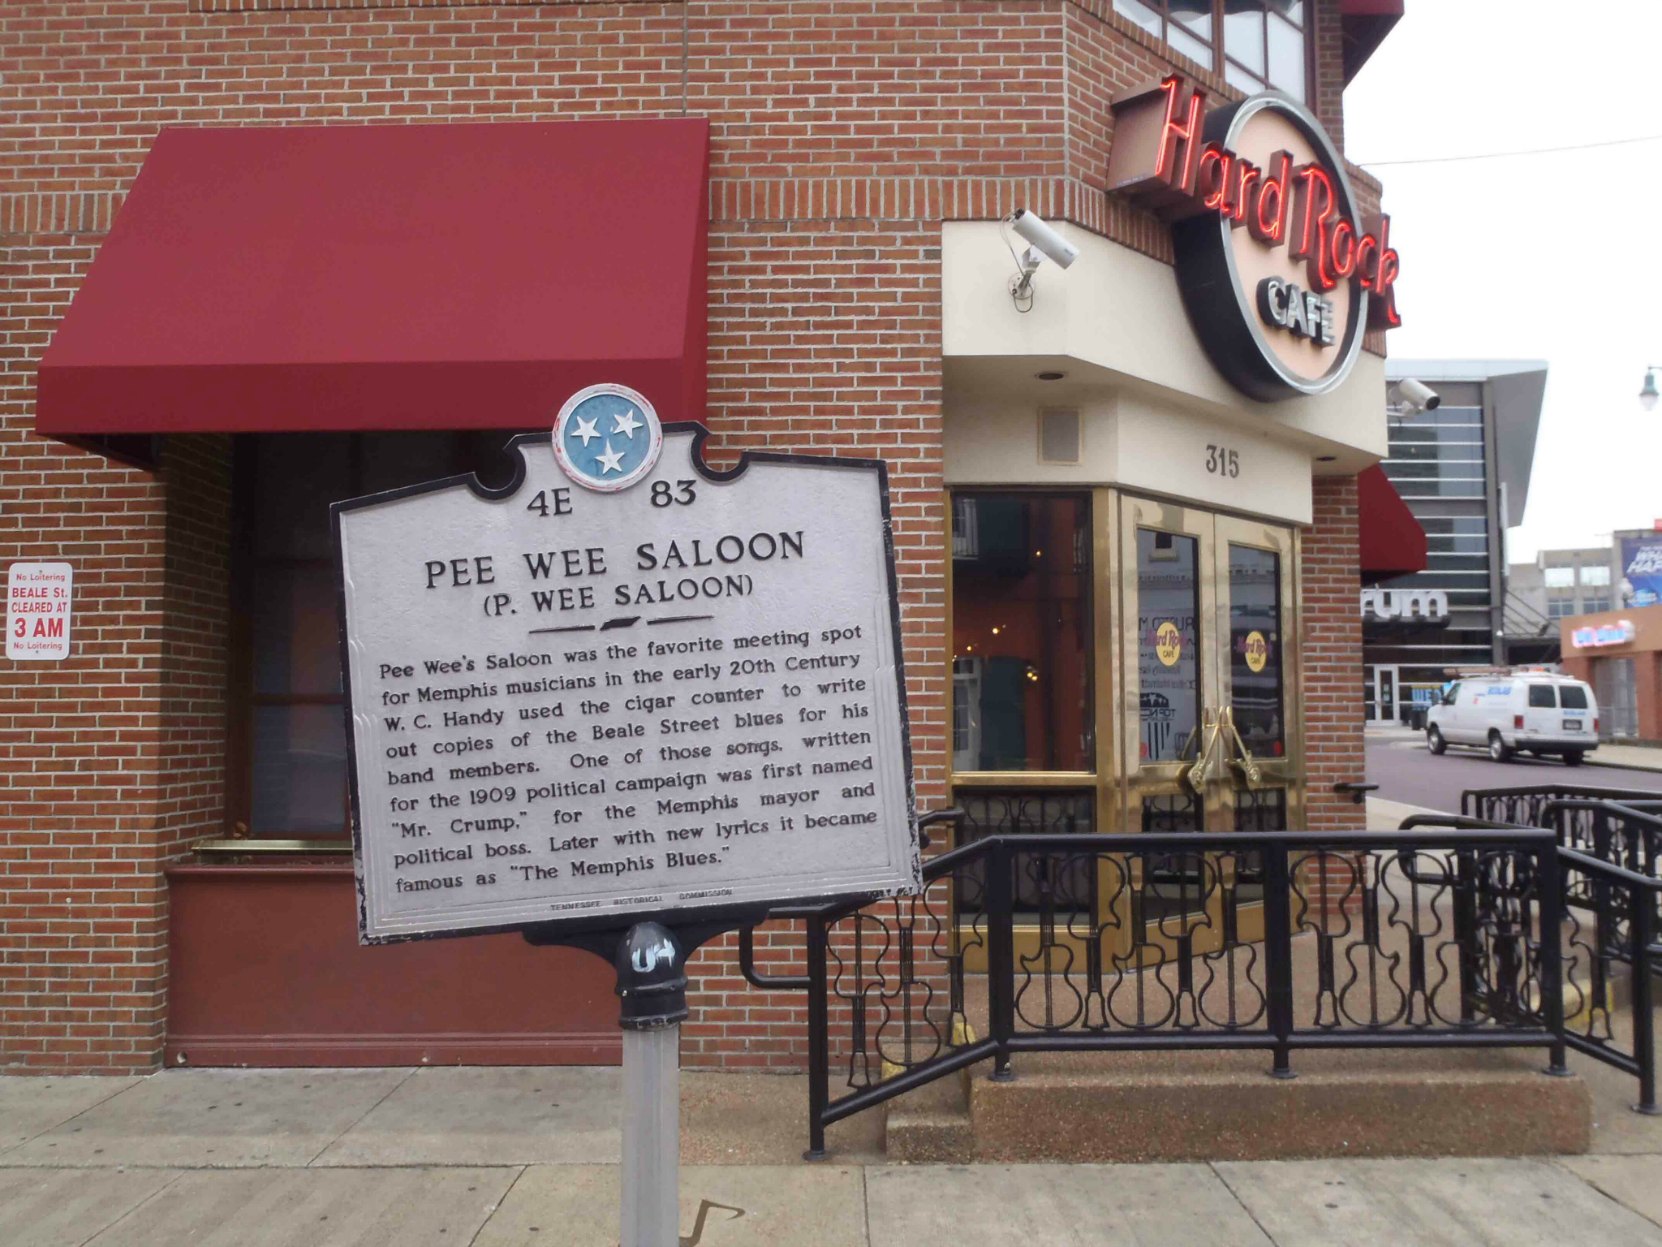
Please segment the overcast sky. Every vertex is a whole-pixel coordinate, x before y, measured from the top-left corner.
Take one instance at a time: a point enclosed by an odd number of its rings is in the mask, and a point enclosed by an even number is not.
[[[1527,511],[1511,535],[1511,561],[1530,560],[1537,549],[1607,543],[1614,528],[1647,528],[1662,515],[1662,409],[1645,415],[1636,402],[1646,363],[1662,363],[1662,140],[1507,158],[1407,164],[1383,163],[1573,145],[1662,134],[1662,0],[1612,0],[1580,4],[1551,0],[1407,0],[1407,14],[1345,93],[1346,154],[1380,176],[1402,265],[1398,304],[1405,324],[1389,334],[1389,352],[1396,357],[1542,359],[1550,368]]]

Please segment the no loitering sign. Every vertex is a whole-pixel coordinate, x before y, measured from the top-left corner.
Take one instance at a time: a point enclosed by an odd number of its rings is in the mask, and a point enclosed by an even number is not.
[[[732,472],[711,473],[698,457],[696,426],[661,427],[648,402],[622,387],[600,386],[568,402],[553,433],[514,439],[523,470],[510,487],[490,492],[469,476],[336,504],[362,939],[366,942],[557,923],[608,930],[634,921],[810,898],[915,891],[920,882],[886,480],[880,462],[754,454]]]
[[[65,562],[33,563],[20,562],[9,565],[7,581],[6,652],[9,659],[20,661],[62,661],[70,655],[73,575],[71,565]]]

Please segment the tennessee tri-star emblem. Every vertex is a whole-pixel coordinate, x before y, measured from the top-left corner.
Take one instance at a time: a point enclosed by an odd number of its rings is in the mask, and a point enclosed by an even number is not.
[[[658,459],[663,443],[661,423],[651,403],[638,392],[619,384],[605,383],[589,386],[573,395],[561,408],[553,429],[553,449],[560,467],[572,480],[593,491],[614,492],[626,489],[650,473]]]

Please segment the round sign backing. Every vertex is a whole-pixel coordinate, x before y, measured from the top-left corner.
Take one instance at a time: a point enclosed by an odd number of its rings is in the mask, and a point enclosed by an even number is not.
[[[1360,350],[1368,312],[1368,294],[1360,281],[1348,277],[1323,295],[1333,305],[1332,343],[1266,323],[1265,315],[1286,310],[1290,289],[1301,297],[1309,283],[1304,260],[1294,259],[1290,245],[1267,245],[1227,213],[1206,212],[1173,222],[1176,271],[1187,314],[1217,367],[1238,389],[1264,402],[1325,393],[1344,382]],[[1336,198],[1335,212],[1351,221],[1358,220],[1357,204],[1341,158],[1315,117],[1302,105],[1280,91],[1269,91],[1206,114],[1203,137],[1268,169],[1279,151],[1290,152],[1293,167],[1314,163],[1331,178]],[[1266,283],[1270,283],[1269,308],[1265,309]]]
[[[553,427],[552,445],[557,462],[568,477],[589,490],[614,493],[626,489],[648,475],[656,464],[663,446],[662,425],[652,404],[642,394],[622,384],[602,383],[581,389],[563,404]]]

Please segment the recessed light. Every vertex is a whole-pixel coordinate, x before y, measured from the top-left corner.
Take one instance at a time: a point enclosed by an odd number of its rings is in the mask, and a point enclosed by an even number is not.
[[[1065,378],[1067,374],[1061,371],[1043,371],[1035,374],[1037,379],[1048,382],[1057,381]]]

